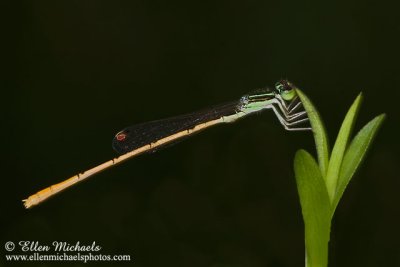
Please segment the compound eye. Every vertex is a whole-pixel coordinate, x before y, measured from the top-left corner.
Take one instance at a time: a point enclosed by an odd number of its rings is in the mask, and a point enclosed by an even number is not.
[[[286,92],[290,91],[294,89],[292,84],[288,81],[286,80],[282,80],[278,82],[275,85],[276,90],[281,94],[285,92]]]
[[[278,81],[275,85],[276,90],[278,90],[280,92],[285,89],[283,88],[286,87],[282,84],[281,80],[279,83]]]
[[[280,80],[276,85],[276,87],[279,93],[284,100],[289,101],[293,100],[296,96],[296,94],[295,87],[289,81],[285,80]]]

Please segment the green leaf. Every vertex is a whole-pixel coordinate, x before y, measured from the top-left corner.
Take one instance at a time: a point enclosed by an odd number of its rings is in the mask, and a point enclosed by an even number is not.
[[[343,157],[355,122],[362,99],[362,93],[360,93],[350,108],[346,115],[339,132],[334,146],[332,152],[327,172],[326,179],[326,183],[329,196],[332,202],[335,196],[337,183],[342,162]]]
[[[360,165],[364,158],[368,149],[372,143],[377,133],[385,118],[385,114],[380,114],[382,115],[377,116],[361,129],[352,141],[344,156],[340,171],[335,197],[333,202],[332,215],[338,204],[348,184]]]
[[[329,160],[329,143],[324,125],[317,110],[312,103],[308,97],[300,90],[296,88],[296,91],[307,113],[313,131],[316,147],[320,169],[323,177],[325,177],[328,168]]]
[[[305,239],[307,266],[313,266],[326,267],[328,262],[328,245],[330,232],[331,214],[331,206],[324,179],[316,162],[312,156],[306,150],[299,150],[296,154],[294,162],[294,166],[297,186],[300,200],[305,228]]]

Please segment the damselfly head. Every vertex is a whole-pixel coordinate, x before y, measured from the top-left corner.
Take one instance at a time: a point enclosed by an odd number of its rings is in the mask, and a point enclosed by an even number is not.
[[[284,100],[289,101],[293,100],[296,96],[295,86],[290,82],[287,80],[281,80],[275,84],[275,88],[278,93]]]

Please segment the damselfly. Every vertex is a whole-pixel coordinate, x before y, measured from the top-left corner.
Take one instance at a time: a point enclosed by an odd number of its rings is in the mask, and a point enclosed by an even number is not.
[[[295,88],[290,82],[283,80],[276,84],[274,89],[265,88],[257,90],[247,95],[243,96],[240,100],[208,108],[204,110],[189,114],[166,119],[143,123],[126,128],[116,134],[112,142],[113,148],[122,155],[61,182],[46,188],[30,196],[23,201],[26,208],[29,208],[40,203],[61,191],[98,173],[106,169],[116,165],[128,159],[143,153],[154,151],[166,145],[180,140],[212,126],[223,123],[230,123],[248,115],[259,112],[266,109],[272,109],[279,121],[287,131],[300,131],[309,130],[312,128],[299,126],[308,120],[306,113],[302,108],[302,104],[298,99]]]

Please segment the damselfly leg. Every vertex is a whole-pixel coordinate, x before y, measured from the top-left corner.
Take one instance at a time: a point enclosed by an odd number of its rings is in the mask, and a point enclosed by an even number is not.
[[[289,104],[278,95],[273,103],[271,107],[277,117],[279,121],[286,130],[291,131],[302,131],[311,130],[311,127],[296,127],[296,126],[308,121],[308,117],[303,117],[307,115],[306,111],[301,111],[294,113],[303,104],[299,101],[298,97],[294,98]]]

